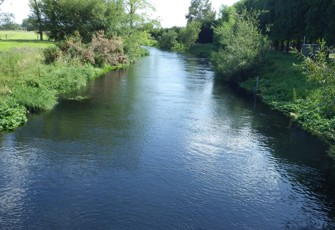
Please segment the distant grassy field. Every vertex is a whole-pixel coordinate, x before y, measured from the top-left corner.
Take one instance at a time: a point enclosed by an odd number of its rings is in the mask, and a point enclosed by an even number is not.
[[[30,47],[35,48],[46,48],[54,45],[53,42],[47,41],[39,41],[39,37],[38,36],[35,32],[21,31],[0,31],[0,51],[7,50],[14,48]],[[47,36],[44,37],[47,38]]]
[[[0,31],[0,40],[39,40],[39,37],[35,32],[31,31]]]
[[[41,41],[23,40],[14,40],[12,41],[0,41],[0,51],[9,50],[15,48],[29,47],[34,48],[46,48],[51,46],[55,46],[53,42],[45,41]]]

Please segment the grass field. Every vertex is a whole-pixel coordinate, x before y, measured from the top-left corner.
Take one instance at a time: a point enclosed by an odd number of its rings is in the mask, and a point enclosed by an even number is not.
[[[32,31],[1,31],[0,29],[0,40],[39,40],[39,38],[38,34]]]
[[[35,48],[46,48],[51,46],[55,46],[53,42],[45,41],[40,41],[22,40],[14,40],[12,41],[0,41],[0,51],[11,50],[9,49],[18,48],[28,47]]]
[[[38,36],[35,32],[21,31],[0,31],[0,51],[9,50],[15,48],[29,47],[34,48],[46,48],[54,45],[54,43],[49,41],[40,41],[38,40]]]

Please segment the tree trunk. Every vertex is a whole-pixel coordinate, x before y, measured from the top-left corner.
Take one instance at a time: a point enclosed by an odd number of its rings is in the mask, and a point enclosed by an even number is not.
[[[280,46],[280,51],[283,52],[284,52],[284,41],[279,42],[281,43]]]
[[[39,30],[40,41],[43,41],[43,32],[41,28]]]
[[[279,49],[279,42],[280,41],[276,40],[274,42],[274,47],[275,51],[278,51]]]

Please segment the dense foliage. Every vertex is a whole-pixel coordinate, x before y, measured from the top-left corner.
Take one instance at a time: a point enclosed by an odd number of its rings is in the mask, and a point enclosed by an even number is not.
[[[312,56],[305,56],[300,53],[298,53],[303,60],[299,67],[310,82],[316,86],[314,87],[320,90],[315,91],[314,100],[317,104],[323,116],[328,117],[335,117],[335,59],[328,59],[328,49],[324,41],[320,43],[320,48],[315,51]]]
[[[187,23],[188,24],[193,23],[191,22],[196,22],[200,23],[200,31],[197,40],[198,43],[212,43],[213,41],[213,25],[215,25],[215,21],[216,13],[212,7],[211,1],[207,0],[192,0],[188,10],[188,14],[186,15]]]
[[[114,66],[128,63],[128,59],[124,52],[122,39],[118,37],[114,37],[113,39],[109,39],[105,37],[102,31],[96,33],[93,37],[91,42],[87,44],[83,43],[81,37],[78,35],[67,39],[57,44],[59,48],[51,48],[44,51],[45,57],[47,63],[52,63],[60,58],[75,59],[84,65],[86,64],[90,64],[94,66],[102,67],[107,65]]]
[[[308,43],[314,43],[319,40],[325,38],[328,45],[335,45],[335,1],[331,0],[296,0],[292,1],[282,0],[242,0],[235,5],[239,9],[247,8],[249,10],[254,9],[263,10],[263,14],[259,16],[261,28],[263,32],[268,34],[273,43],[274,47],[277,49],[289,51],[289,46],[296,46],[299,50],[304,40]]]
[[[264,62],[264,55],[268,48],[268,42],[264,35],[262,35],[258,27],[258,23],[255,14],[244,11],[240,14],[238,14],[233,7],[231,8],[226,8],[222,14],[224,18],[214,31],[215,35],[215,43],[217,47],[217,51],[213,52],[211,60],[216,72],[228,81],[239,81],[246,76],[250,76],[251,72],[257,69],[258,66]]]
[[[176,28],[167,29],[167,30],[163,32],[161,36],[159,36],[158,40],[158,44],[161,49],[168,50],[181,51],[179,52],[187,51],[195,44],[198,38],[199,34],[201,30],[201,23],[197,21],[193,21],[193,22],[188,23],[186,27],[176,29]]]

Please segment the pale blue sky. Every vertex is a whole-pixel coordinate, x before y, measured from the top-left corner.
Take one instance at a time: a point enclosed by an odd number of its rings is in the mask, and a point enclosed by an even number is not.
[[[186,25],[185,15],[187,14],[188,10],[191,0],[150,0],[156,9],[156,12],[154,12],[154,16],[159,18],[163,27],[182,26]],[[24,18],[26,18],[29,13],[29,9],[28,4],[29,0],[5,0],[0,9],[1,11],[14,13],[17,22],[21,23]],[[227,5],[229,6],[233,4],[239,0],[212,0],[213,7],[217,10],[223,5]]]

